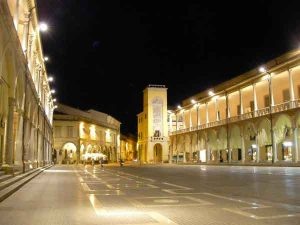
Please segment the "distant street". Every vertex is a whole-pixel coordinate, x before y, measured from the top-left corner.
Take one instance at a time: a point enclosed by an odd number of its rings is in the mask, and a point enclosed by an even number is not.
[[[53,225],[124,224],[154,225],[163,224],[186,224],[229,225],[278,224],[282,225],[289,224],[298,225],[300,220],[300,168],[270,167],[205,166],[196,165],[186,166],[182,165],[142,166],[127,166],[121,167],[105,165],[103,169],[98,166],[54,166],[35,178],[10,197],[0,203],[0,225]]]

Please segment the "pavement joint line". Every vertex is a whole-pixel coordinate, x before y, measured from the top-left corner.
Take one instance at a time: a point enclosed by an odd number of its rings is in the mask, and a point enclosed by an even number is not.
[[[156,221],[159,223],[140,223],[140,225],[167,225],[165,224],[174,225],[179,225],[177,224],[168,218],[156,212],[141,212],[141,214],[145,214],[148,215]],[[88,197],[91,204],[96,214],[96,215],[101,216],[106,215],[110,215],[110,212],[106,210],[100,202],[95,196],[95,194],[88,194]],[[135,223],[131,225],[139,225]],[[131,224],[126,224],[129,225]]]
[[[162,182],[162,184],[163,184],[175,187],[185,190],[193,190],[193,188],[183,186],[169,183],[167,182]]]
[[[213,203],[203,200],[196,198],[195,198],[188,196],[178,196],[180,197],[172,196],[157,196],[155,197],[140,197],[133,199],[129,199],[128,201],[133,203],[136,207],[144,208],[153,207],[172,207],[191,206],[203,206],[214,205]],[[177,200],[181,198],[182,199],[186,199],[197,203],[188,203],[170,204],[145,204],[138,200],[151,199],[157,200],[160,199],[170,199]]]
[[[236,199],[231,197],[221,196],[223,195],[218,195],[206,192],[202,193],[202,194],[215,197],[218,198],[224,199],[227,200],[236,202],[243,203],[250,205],[254,205],[253,204],[252,202],[248,202],[243,200]],[[262,204],[256,203],[255,202],[255,206],[259,207],[263,206],[261,207],[265,207],[267,206]]]
[[[182,189],[161,189],[161,190],[170,194],[177,195],[199,195],[204,193],[202,192],[174,192],[178,190],[184,190]]]
[[[223,210],[240,215],[250,218],[258,220],[273,219],[278,219],[285,218],[296,217],[300,216],[300,213],[288,214],[284,214],[273,216],[263,216],[265,217],[257,216],[256,215],[246,212],[245,212],[239,209],[226,208],[222,208]]]

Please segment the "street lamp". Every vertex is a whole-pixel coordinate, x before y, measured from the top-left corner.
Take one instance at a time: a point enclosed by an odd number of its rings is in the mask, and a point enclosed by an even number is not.
[[[195,104],[196,102],[193,98],[191,101],[192,104]]]
[[[214,92],[212,91],[210,91],[208,92],[209,96],[213,96],[214,94]]]
[[[49,61],[49,57],[47,56],[45,56],[44,59],[44,61],[47,61],[45,62]]]
[[[53,94],[56,92],[53,88],[51,91],[52,95]]]
[[[55,81],[54,80],[54,77],[50,76],[49,78],[48,76],[48,81],[51,82]]]
[[[40,31],[44,32],[48,30],[48,25],[44,22],[39,23],[39,27],[38,25],[39,31]]]
[[[259,72],[263,73],[267,73],[266,79],[268,80],[268,84],[269,98],[269,112],[270,116],[271,130],[271,136],[272,152],[272,163],[276,162],[275,161],[275,153],[274,155],[275,150],[274,146],[273,129],[273,125],[272,108],[272,101],[271,80],[271,73],[267,71],[265,67],[260,67],[259,70]]]

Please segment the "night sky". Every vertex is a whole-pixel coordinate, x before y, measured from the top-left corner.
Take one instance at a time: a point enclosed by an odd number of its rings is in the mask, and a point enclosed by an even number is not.
[[[256,67],[271,59],[300,46],[300,1],[232,1],[224,1],[227,5],[222,5],[217,1],[177,1],[143,1],[87,0],[37,0],[40,21],[46,21],[50,27],[50,31],[46,34],[42,34],[44,54],[49,56],[51,61],[46,63],[48,74],[53,74],[56,80],[51,86],[56,89],[58,101],[65,104],[85,110],[90,108],[110,114],[122,122],[121,128],[123,133],[136,133],[136,115],[142,111],[142,90],[149,84],[165,84],[168,88],[168,105],[174,106],[180,103],[183,99]]]

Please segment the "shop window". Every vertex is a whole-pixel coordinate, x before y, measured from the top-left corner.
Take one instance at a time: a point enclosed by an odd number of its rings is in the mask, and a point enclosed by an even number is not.
[[[283,102],[286,102],[290,101],[290,94],[289,89],[284,89],[283,92]]]

